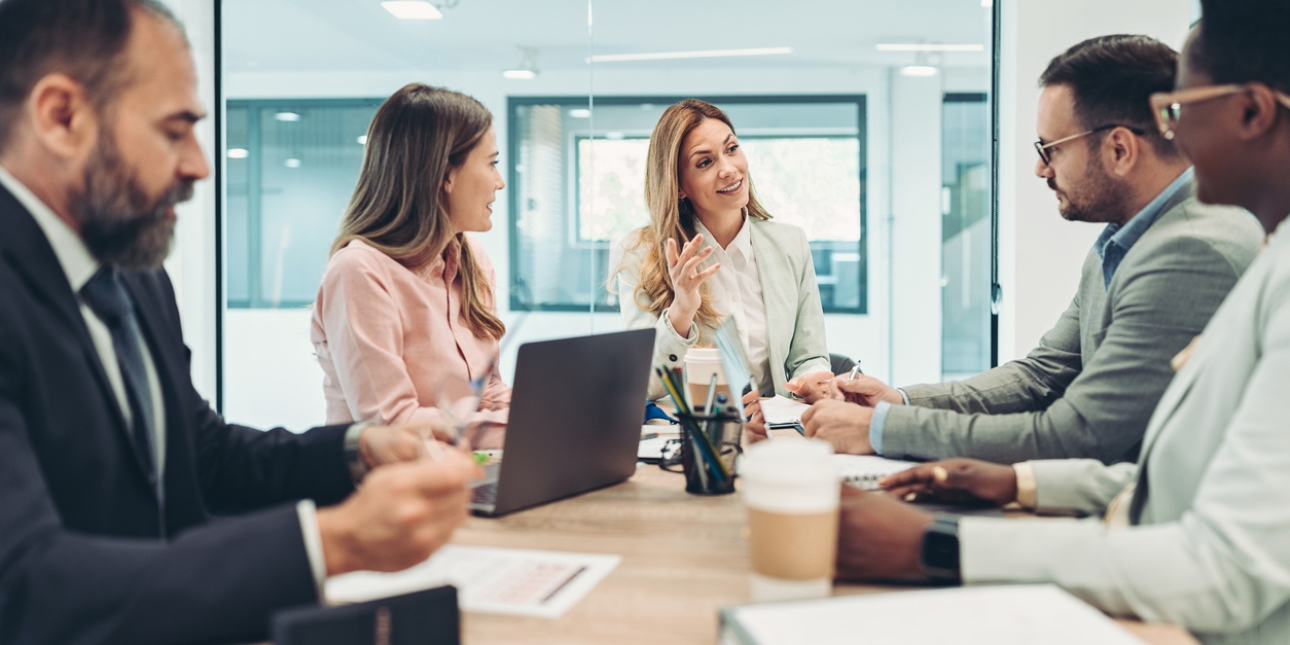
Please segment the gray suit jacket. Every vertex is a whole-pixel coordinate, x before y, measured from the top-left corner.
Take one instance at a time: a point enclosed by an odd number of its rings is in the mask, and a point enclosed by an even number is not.
[[[831,371],[825,335],[823,312],[810,248],[804,231],[796,226],[771,221],[752,219],[750,235],[766,313],[770,371],[774,393],[789,397],[784,383],[795,376],[817,371]],[[710,346],[715,342],[709,330],[699,330],[697,325],[691,326],[689,338],[681,337],[672,327],[664,309],[663,316],[656,316],[644,309],[649,303],[634,302],[643,254],[625,254],[621,262],[611,259],[611,266],[622,266],[622,271],[617,275],[620,309],[625,329],[653,328],[657,330],[654,363],[672,368],[682,366],[687,350],[701,341]],[[651,374],[648,396],[653,400],[666,395],[657,378]]]
[[[1188,185],[1164,206],[1159,217],[1126,254],[1107,289],[1099,255],[1091,250],[1086,258],[1078,292],[1065,313],[1028,356],[960,382],[904,387],[912,406],[892,406],[883,427],[882,444],[885,456],[926,458],[969,457],[1004,463],[1031,459],[1089,457],[1108,463],[1136,459],[1149,416],[1173,374],[1168,362],[1198,334],[1257,253],[1263,234],[1255,220],[1239,209],[1203,205],[1194,198],[1194,186]]]
[[[1058,520],[1035,522],[963,520],[960,531],[964,579],[971,582],[1014,581],[1056,582],[1108,612],[1182,624],[1208,643],[1290,643],[1290,236],[1285,225],[1215,314],[1188,361],[1164,393],[1147,428],[1140,463],[1106,466],[1091,460],[1035,461],[1034,466],[1040,510],[1069,509],[1099,514],[1126,483],[1137,483],[1130,513],[1132,528],[1109,530],[1098,520]]]

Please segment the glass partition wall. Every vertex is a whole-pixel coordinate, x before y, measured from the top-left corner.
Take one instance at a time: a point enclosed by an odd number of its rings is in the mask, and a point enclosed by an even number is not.
[[[514,336],[502,361],[503,378],[510,380],[516,348],[525,341],[621,330],[618,295],[607,287],[613,249],[626,234],[650,220],[643,198],[645,155],[653,125],[667,106],[689,96],[710,101],[728,112],[740,136],[758,197],[776,219],[805,229],[818,278],[830,351],[861,360],[865,371],[898,385],[969,375],[990,367],[991,127],[991,10],[980,0],[825,0],[787,5],[762,0],[709,2],[594,0],[448,0],[389,4],[371,0],[224,0],[221,4],[223,119],[224,334],[222,341],[224,412],[233,421],[304,428],[323,422],[322,375],[309,340],[310,310],[332,241],[358,174],[368,122],[383,99],[409,81],[459,89],[481,100],[493,113],[506,187],[493,205],[493,230],[476,236],[496,269],[497,307]]]

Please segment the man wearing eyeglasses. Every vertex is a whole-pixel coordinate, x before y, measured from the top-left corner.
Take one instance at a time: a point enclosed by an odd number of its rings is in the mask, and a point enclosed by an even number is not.
[[[1104,224],[1104,231],[1086,257],[1078,292],[1066,312],[1028,356],[963,381],[894,389],[870,377],[834,381],[846,400],[821,400],[802,416],[807,435],[828,439],[841,453],[876,453],[895,458],[973,457],[1003,464],[1050,458],[1093,458],[1108,464],[1136,460],[1149,416],[1173,375],[1170,362],[1200,331],[1256,254],[1263,234],[1254,220],[1238,209],[1204,205],[1197,201],[1190,163],[1155,126],[1148,102],[1152,93],[1173,89],[1178,55],[1166,45],[1147,37],[1116,35],[1083,41],[1054,59],[1041,77],[1036,172],[1056,194],[1060,214],[1067,220]]]
[[[845,491],[838,556],[839,577],[852,578],[902,576],[922,572],[967,583],[1057,583],[1107,613],[1181,625],[1207,645],[1290,644],[1290,396],[1290,239],[1284,230],[1290,209],[1290,53],[1284,38],[1290,30],[1290,4],[1282,0],[1202,0],[1203,20],[1189,39],[1178,78],[1179,90],[1151,97],[1160,132],[1177,143],[1195,164],[1197,192],[1203,202],[1241,205],[1251,211],[1269,235],[1268,244],[1215,314],[1193,352],[1161,398],[1148,427],[1139,463],[1107,466],[1086,459],[1033,462],[1038,487],[1026,503],[1014,468],[960,458],[921,465],[881,482],[893,495],[1006,503],[1021,501],[1040,511],[1106,516],[1101,519],[1029,521],[930,515],[882,494]]]

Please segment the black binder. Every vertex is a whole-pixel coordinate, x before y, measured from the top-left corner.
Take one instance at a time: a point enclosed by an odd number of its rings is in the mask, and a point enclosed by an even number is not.
[[[424,591],[381,599],[370,602],[332,607],[314,606],[284,610],[276,613],[272,619],[273,645],[460,645],[460,618],[455,587],[445,586]]]

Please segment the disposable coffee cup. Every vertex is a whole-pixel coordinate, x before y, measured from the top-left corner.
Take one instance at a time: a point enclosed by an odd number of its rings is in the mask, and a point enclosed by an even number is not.
[[[750,593],[754,602],[806,599],[826,597],[831,593],[836,554],[839,516],[840,480],[830,444],[817,438],[787,441],[765,441],[753,445],[744,453],[739,470],[741,495],[747,511],[751,561]]]
[[[685,378],[691,405],[697,409],[703,408],[706,404],[712,374],[717,376],[716,393],[725,393],[729,397],[730,391],[723,367],[719,350],[715,348],[690,348],[687,353],[684,360],[685,368]]]

